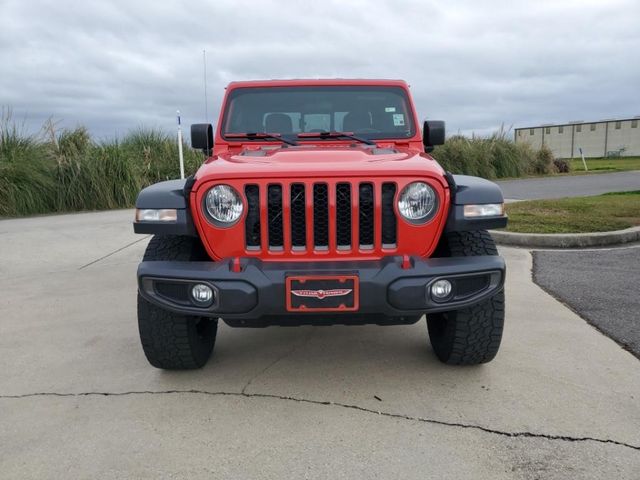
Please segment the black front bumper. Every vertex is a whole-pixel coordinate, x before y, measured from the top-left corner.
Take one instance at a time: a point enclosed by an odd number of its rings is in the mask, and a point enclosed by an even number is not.
[[[460,309],[480,302],[493,295],[503,287],[505,276],[505,262],[500,256],[466,257],[424,259],[412,256],[408,262],[400,257],[387,257],[378,261],[300,262],[263,262],[257,259],[241,259],[240,268],[231,261],[209,262],[146,261],[139,265],[137,274],[140,294],[147,300],[165,309],[182,314],[222,318],[229,323],[239,326],[262,326],[260,320],[268,324],[313,324],[317,318],[330,323],[345,323],[346,318],[359,318],[364,321],[357,323],[410,323],[405,319],[417,319],[423,314]],[[286,277],[296,275],[356,275],[359,280],[359,304],[357,312],[331,313],[299,313],[286,311]],[[190,287],[196,283],[205,283],[215,291],[215,302],[206,308],[196,306],[189,295]],[[439,279],[451,280],[454,292],[444,301],[437,301],[431,296],[429,286]]]

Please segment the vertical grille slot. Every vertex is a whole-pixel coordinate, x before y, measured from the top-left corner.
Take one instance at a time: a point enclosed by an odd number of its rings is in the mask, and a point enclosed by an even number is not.
[[[394,209],[394,201],[396,190],[396,185],[393,183],[384,183],[382,186],[382,243],[383,247],[390,248],[397,246],[397,234],[396,217]]]
[[[339,249],[351,249],[351,185],[348,183],[338,183],[336,187],[336,243]]]
[[[369,183],[361,183],[359,187],[359,242],[360,248],[367,249],[372,249],[374,245],[374,196],[373,185]]]
[[[283,229],[282,206],[282,187],[279,185],[268,185],[268,227],[269,249],[280,250],[283,248]]]
[[[290,195],[291,234],[292,247],[295,249],[304,249],[306,246],[306,220],[305,197],[305,188],[304,184],[298,183],[291,184]]]
[[[260,248],[261,244],[260,206],[259,201],[259,187],[256,185],[245,185],[245,194],[247,201],[247,215],[245,221],[245,240],[247,248],[251,250]]]
[[[329,222],[328,213],[328,186],[325,184],[314,184],[313,189],[313,215],[314,247],[320,249],[328,249],[328,226]]]

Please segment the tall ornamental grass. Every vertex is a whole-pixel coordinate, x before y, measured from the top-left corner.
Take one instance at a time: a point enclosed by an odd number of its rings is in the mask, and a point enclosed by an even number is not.
[[[38,138],[25,132],[24,128],[12,121],[10,112],[3,111],[0,118],[0,216],[25,215],[48,212],[54,210],[54,200],[56,185],[52,170],[47,148]]]
[[[434,157],[445,169],[454,173],[478,176],[491,179],[511,177],[517,177],[525,175],[556,173],[553,155],[546,146],[538,150],[533,149],[530,145],[523,143],[516,144],[507,135],[507,131],[501,130],[486,138],[475,136],[470,138],[459,135],[448,138],[444,145],[436,147],[432,153]]]
[[[158,130],[139,128],[122,138],[101,142],[94,141],[84,127],[57,131],[51,122],[47,122],[40,135],[31,135],[11,118],[10,112],[4,111],[0,120],[0,217],[89,210],[110,209],[132,207],[140,189],[156,182],[179,177],[178,148],[175,138]],[[185,174],[194,173],[203,161],[202,154],[184,146]]]

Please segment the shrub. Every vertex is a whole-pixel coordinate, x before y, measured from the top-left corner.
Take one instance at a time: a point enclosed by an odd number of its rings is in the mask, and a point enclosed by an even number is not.
[[[521,175],[529,174],[532,173],[532,166],[536,160],[537,151],[528,143],[517,143],[516,146],[518,151],[521,171]]]
[[[432,155],[445,169],[454,173],[472,175],[488,178],[520,177],[524,174],[548,174],[557,172],[560,168],[556,168],[551,150],[545,146],[537,151],[527,143],[516,143],[507,137],[507,132],[502,129],[489,137],[485,138],[474,136],[469,138],[458,135],[448,138],[444,145],[435,148]]]
[[[488,160],[488,150],[485,145],[478,143],[477,139],[471,139],[461,136],[453,136],[446,141],[444,145],[436,147],[432,154],[435,159],[447,170],[456,173],[463,173],[471,175],[486,176],[493,176],[494,173]]]
[[[534,160],[531,166],[529,173],[538,174],[548,174],[556,172],[554,164],[554,159],[553,154],[550,149],[546,146],[542,146],[538,151],[536,151]]]
[[[571,162],[566,159],[555,159],[554,161],[554,165],[556,172],[561,173],[569,173],[571,170]]]
[[[469,138],[459,135],[449,138],[444,145],[436,147],[433,153],[434,158],[447,170],[451,172],[478,176],[488,178],[520,177],[525,171],[532,155],[528,149],[506,138],[506,134],[502,130],[487,138],[475,137]]]
[[[521,159],[521,151],[515,143],[506,137],[502,130],[498,134],[494,134],[490,139],[492,156],[492,162],[495,173],[495,177],[500,178],[521,176],[524,171],[523,165]]]

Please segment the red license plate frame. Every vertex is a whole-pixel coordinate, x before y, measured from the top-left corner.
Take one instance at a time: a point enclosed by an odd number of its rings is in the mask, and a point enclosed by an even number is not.
[[[347,275],[291,275],[286,277],[286,311],[299,313],[332,312],[354,312],[359,310],[359,276],[352,274]]]

